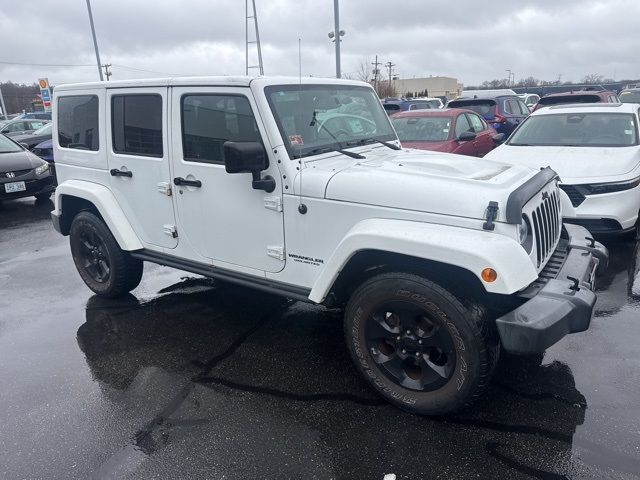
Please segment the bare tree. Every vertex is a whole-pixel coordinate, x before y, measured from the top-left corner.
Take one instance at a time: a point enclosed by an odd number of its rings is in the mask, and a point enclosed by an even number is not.
[[[598,84],[602,83],[604,77],[601,75],[592,73],[585,76],[582,81],[585,84],[591,85]]]
[[[354,74],[354,78],[361,81],[365,82],[370,83],[372,78],[372,71],[371,62],[369,58],[363,57],[359,62],[357,70]]]
[[[518,81],[516,85],[518,87],[531,87],[538,86],[540,82],[536,77],[531,76],[526,78],[525,78]]]

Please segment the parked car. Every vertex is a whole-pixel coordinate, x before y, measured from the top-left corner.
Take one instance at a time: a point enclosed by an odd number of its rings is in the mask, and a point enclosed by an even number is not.
[[[32,150],[35,146],[44,141],[52,138],[52,133],[53,123],[47,123],[41,128],[30,133],[18,135],[12,137],[14,141],[21,144],[30,150]]]
[[[445,107],[444,103],[441,98],[437,97],[417,97],[412,100],[421,101],[425,101],[429,104],[431,108],[441,109]]]
[[[432,102],[425,100],[410,100],[404,99],[388,98],[383,101],[383,106],[388,115],[391,115],[402,111],[419,110],[426,109],[439,108],[432,106]]]
[[[620,101],[616,93],[616,92],[604,90],[579,90],[574,91],[545,95],[539,100],[534,110],[535,111],[541,108],[553,105],[585,103],[619,103]]]
[[[540,95],[534,94],[525,93],[523,94],[518,94],[518,97],[522,99],[529,109],[532,112],[540,99]]]
[[[513,131],[530,113],[529,109],[521,99],[516,95],[502,95],[500,96],[479,98],[462,98],[450,101],[447,106],[450,108],[462,108],[472,110],[480,115],[492,128],[508,137]]]
[[[630,88],[621,91],[619,95],[620,102],[625,103],[633,103],[640,104],[640,88]]]
[[[565,221],[585,226],[594,233],[621,233],[637,231],[640,206],[640,157],[638,104],[601,104],[553,106],[536,111],[515,131],[508,141],[487,155],[487,159],[539,168],[549,166],[558,173],[561,180],[560,188],[564,191],[563,214]]]
[[[470,110],[445,108],[434,110],[420,110],[397,113],[391,117],[392,123],[401,142],[404,147],[482,157],[496,146],[493,138],[497,132],[491,127],[477,114]]]
[[[54,160],[53,153],[53,143],[51,138],[42,142],[35,146],[31,151],[40,158],[52,164],[53,164]],[[50,166],[53,168],[53,165]]]
[[[28,112],[20,115],[19,118],[24,119],[36,119],[47,120],[51,121],[52,119],[52,113],[50,112],[38,111],[40,112]]]
[[[344,337],[357,369],[373,389],[389,402],[419,414],[440,414],[465,407],[487,388],[501,349],[520,354],[540,352],[570,333],[588,329],[596,297],[591,287],[595,273],[607,267],[607,250],[597,243],[585,248],[589,232],[578,226],[562,226],[556,173],[459,156],[454,166],[450,154],[403,149],[373,88],[362,82],[331,79],[206,77],[199,79],[131,80],[57,86],[54,94],[54,152],[59,182],[52,219],[55,230],[70,236],[71,255],[82,279],[94,293],[107,297],[122,296],[139,285],[146,260],[312,303],[344,307]],[[539,212],[544,223],[531,224],[534,212]],[[358,116],[346,108],[358,103]],[[579,286],[566,277],[579,278]]]
[[[33,196],[40,200],[49,198],[55,189],[55,180],[48,163],[42,160],[20,145],[4,135],[0,134],[0,200],[5,200]]]
[[[45,120],[39,120],[33,119],[29,120],[17,119],[16,119],[0,123],[0,133],[11,137],[30,133],[43,127],[49,121]]]

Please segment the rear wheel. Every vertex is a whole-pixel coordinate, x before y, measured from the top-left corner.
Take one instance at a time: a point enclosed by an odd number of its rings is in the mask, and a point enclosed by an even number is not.
[[[108,228],[100,218],[93,213],[85,211],[78,214],[73,220],[70,230],[70,246],[75,265],[81,277],[88,287],[97,294],[107,297],[114,297],[122,295],[134,289],[141,281],[143,270],[143,262],[130,256],[128,252],[121,250]]]
[[[488,385],[499,355],[499,345],[495,328],[491,328],[482,308],[473,304],[465,305],[448,291],[431,281],[419,276],[403,273],[385,273],[372,278],[360,286],[351,297],[345,312],[345,335],[348,347],[357,367],[371,386],[388,401],[404,409],[420,414],[433,415],[449,413],[468,405],[480,396]]]
[[[35,195],[36,201],[40,202],[44,201],[49,200],[52,194],[51,192],[49,193],[39,194]]]

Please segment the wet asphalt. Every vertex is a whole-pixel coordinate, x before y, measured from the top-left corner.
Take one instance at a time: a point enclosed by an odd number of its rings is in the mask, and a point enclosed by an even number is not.
[[[397,479],[465,478],[552,479],[640,479],[640,296],[633,296],[637,249],[632,242],[608,242],[613,257],[608,273],[600,279],[597,313],[588,332],[571,335],[547,351],[543,359],[503,362],[487,396],[472,409],[446,418],[425,418],[405,413],[380,401],[357,375],[343,343],[339,313],[219,283],[174,270],[147,264],[142,284],[129,297],[108,301],[92,295],[75,271],[66,239],[54,232],[49,221],[50,201],[40,204],[28,199],[0,204],[0,479],[281,479],[383,479],[385,474],[395,473]]]

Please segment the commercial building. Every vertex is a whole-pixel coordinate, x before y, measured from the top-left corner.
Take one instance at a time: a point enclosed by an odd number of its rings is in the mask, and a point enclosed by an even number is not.
[[[444,97],[451,99],[458,97],[462,91],[463,86],[455,77],[431,76],[424,78],[401,78],[393,80],[397,96],[417,96]]]

